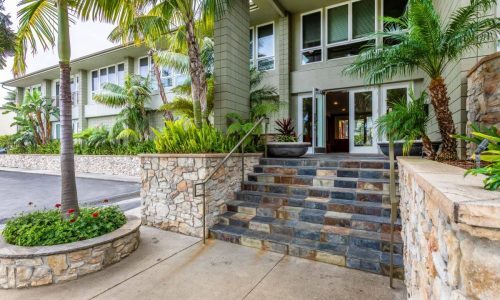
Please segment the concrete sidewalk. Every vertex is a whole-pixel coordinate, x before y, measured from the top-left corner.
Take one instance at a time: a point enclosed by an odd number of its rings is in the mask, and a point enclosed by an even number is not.
[[[388,287],[389,279],[385,277],[317,262],[254,249],[223,242],[210,240],[204,247],[199,239],[147,227],[141,227],[141,244],[137,251],[125,260],[102,271],[84,277],[76,281],[50,286],[20,290],[0,290],[0,299],[73,299],[205,299],[376,299],[405,299],[405,290],[401,281],[396,281],[398,289],[392,290]]]

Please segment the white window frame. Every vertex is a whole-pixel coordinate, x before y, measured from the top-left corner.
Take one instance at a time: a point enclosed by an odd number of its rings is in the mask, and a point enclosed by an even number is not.
[[[369,37],[365,37],[353,39],[353,28],[352,4],[363,0],[349,0],[340,3],[329,6],[325,8],[326,20],[325,40],[326,48],[326,52],[328,52],[328,49],[333,47],[340,46],[366,41],[373,40]],[[329,26],[328,25],[328,10],[338,7],[343,6],[348,4],[348,40],[334,43],[328,43]],[[374,32],[376,32],[378,27],[378,9],[377,0],[373,0],[375,5],[374,17]],[[328,59],[328,55],[326,55],[327,60],[332,60],[344,58],[344,57]]]
[[[324,28],[323,17],[323,8],[322,8],[310,11],[301,14],[300,17],[300,57],[301,65],[308,65],[318,63],[320,63],[324,61],[324,54],[325,50],[323,45],[324,33],[323,26]],[[303,17],[318,12],[320,12],[320,45],[318,46],[307,48],[303,48]],[[316,62],[304,63],[302,61],[302,56],[304,52],[309,51],[313,51],[315,50],[321,50],[321,60]]]
[[[251,41],[250,41],[249,41],[250,50],[252,57],[250,57],[250,66],[255,66],[255,59],[256,55],[255,54],[256,50],[255,43],[255,29],[254,27],[250,27],[249,29],[251,32]],[[251,44],[250,43],[251,42]]]
[[[56,122],[52,122],[52,126],[51,139],[56,140],[60,139],[61,137],[61,129],[62,129],[60,120]],[[79,120],[77,119],[73,119],[72,122],[72,132],[74,133],[78,133],[79,131],[79,126],[78,128],[79,122]],[[59,137],[57,137],[57,129],[59,126]]]
[[[169,90],[177,86],[183,82],[178,81],[180,77],[184,77],[184,74],[179,73],[174,70],[171,69],[171,75],[166,77],[163,76],[163,66],[161,66],[160,69],[160,76],[162,80],[165,79],[171,78],[172,80],[172,85],[170,86],[163,86],[168,90]],[[150,56],[143,56],[138,58],[137,62],[137,74],[141,76],[140,71],[140,60],[146,58],[148,59],[148,71],[149,75],[152,80],[156,80],[156,77],[153,77],[152,70],[152,61]],[[153,86],[154,90],[158,90],[158,86]]]
[[[140,73],[140,67],[141,69],[140,61],[145,58],[149,59],[148,60],[148,71],[149,75],[151,75],[152,65],[151,61],[151,57],[149,56],[142,56],[137,59],[137,75],[143,76]]]
[[[406,82],[392,83],[382,85],[381,88],[381,94],[382,98],[380,100],[381,104],[381,108],[380,115],[381,116],[385,115],[387,111],[387,91],[389,90],[406,88],[407,92],[407,100],[410,101],[410,89],[412,89],[413,83],[409,81]]]
[[[258,70],[258,63],[259,61],[271,58],[273,59],[273,67],[264,71],[271,71],[275,70],[276,64],[276,32],[275,21],[265,23],[255,26],[255,30],[253,30],[254,41],[253,46],[254,50],[253,55],[254,53],[254,65]],[[262,57],[258,58],[258,29],[261,27],[269,25],[272,24],[273,32],[272,39],[272,43],[273,55],[271,56]]]
[[[107,83],[109,83],[109,68],[111,67],[115,67],[115,74],[116,82],[111,82],[119,85],[118,78],[118,65],[122,65],[122,63],[125,67],[125,62],[119,62],[119,63],[107,65],[90,71],[90,89],[93,95],[97,92],[101,91],[102,88],[101,83],[101,77],[100,72],[102,69],[106,69],[106,78],[108,79]],[[97,78],[98,82],[96,89],[97,90],[92,90],[92,81],[93,79],[92,74],[95,70],[98,74]]]

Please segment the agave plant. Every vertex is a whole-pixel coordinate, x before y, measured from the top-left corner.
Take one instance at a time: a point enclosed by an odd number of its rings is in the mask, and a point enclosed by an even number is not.
[[[282,119],[276,120],[275,122],[276,126],[277,124],[276,131],[280,133],[280,134],[276,136],[276,140],[279,142],[297,142],[297,137],[294,126],[293,127],[292,120],[289,118],[284,118]]]

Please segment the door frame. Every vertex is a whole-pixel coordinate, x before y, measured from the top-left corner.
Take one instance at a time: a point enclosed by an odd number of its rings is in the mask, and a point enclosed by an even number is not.
[[[375,85],[370,87],[360,87],[362,88],[349,89],[349,153],[361,153],[366,154],[379,153],[378,148],[378,137],[375,131],[375,126],[373,126],[372,139],[373,142],[371,146],[355,146],[354,143],[355,119],[354,94],[362,92],[372,92],[372,119],[374,123],[379,117],[379,89]]]

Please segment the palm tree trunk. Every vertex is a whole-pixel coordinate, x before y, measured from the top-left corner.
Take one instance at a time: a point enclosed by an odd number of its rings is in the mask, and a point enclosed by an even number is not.
[[[455,128],[451,112],[449,108],[449,98],[446,85],[443,78],[441,76],[432,79],[428,87],[430,92],[431,99],[435,112],[442,140],[442,144],[440,152],[436,155],[438,160],[455,160],[458,158],[457,153],[457,145],[456,140],[451,136],[455,134]]]
[[[424,153],[429,159],[434,160],[436,155],[436,154],[433,148],[432,143],[429,137],[425,134],[423,134],[422,137],[423,151]]]
[[[61,215],[64,219],[68,217],[68,211],[73,210],[75,218],[78,215],[79,209],[77,194],[75,174],[73,137],[72,126],[72,109],[70,79],[70,61],[71,53],[69,31],[68,5],[67,0],[60,0],[58,3],[58,15],[59,19],[58,32],[58,47],[60,72],[61,108],[61,152],[60,156],[61,166]]]
[[[161,80],[161,74],[160,69],[158,65],[154,60],[154,55],[153,55],[155,50],[151,49],[150,48],[149,53],[150,59],[152,63],[152,66],[155,77],[158,84],[158,88],[161,100],[162,100],[163,104],[167,104],[168,102],[165,90]],[[173,116],[172,111],[168,110],[164,112],[164,118],[168,120],[173,120]]]
[[[189,68],[192,84],[192,92],[194,116],[194,120],[197,127],[201,127],[203,122],[203,112],[205,112],[207,108],[207,84],[204,67],[201,61],[199,46],[196,38],[194,26],[194,21],[191,17],[186,24],[189,62]]]

